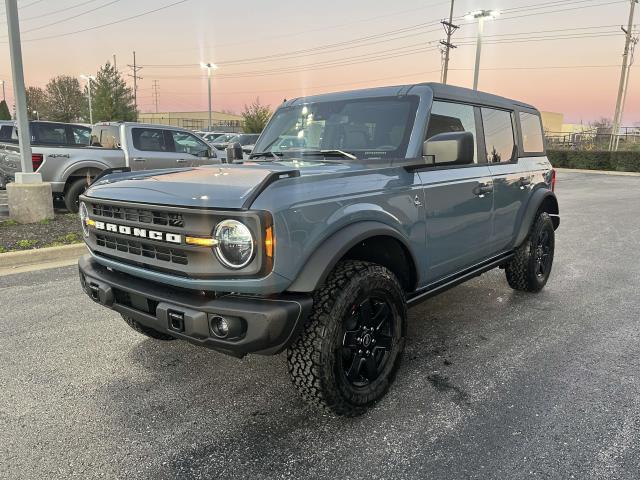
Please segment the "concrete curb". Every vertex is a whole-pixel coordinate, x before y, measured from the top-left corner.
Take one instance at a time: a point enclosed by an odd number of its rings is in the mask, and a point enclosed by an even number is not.
[[[87,249],[84,243],[77,244],[21,251],[9,252],[0,254],[0,270],[5,269],[12,269],[30,265],[46,267],[48,263],[58,263],[77,259],[83,254],[87,253]]]
[[[568,173],[572,172],[579,173],[586,173],[593,174],[621,176],[640,176],[640,172],[611,171],[599,170],[581,169],[559,168],[555,168],[556,171],[562,173]]]

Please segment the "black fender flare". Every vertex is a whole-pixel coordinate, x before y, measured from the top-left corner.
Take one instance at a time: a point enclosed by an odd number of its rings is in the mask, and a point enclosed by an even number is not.
[[[546,203],[548,206],[547,211],[552,217],[554,229],[557,229],[560,223],[558,202],[556,196],[551,190],[544,188],[540,188],[533,193],[522,216],[519,229],[514,242],[514,247],[518,247],[525,240],[540,209]]]
[[[317,289],[326,279],[340,259],[353,247],[359,243],[369,238],[379,236],[387,236],[398,240],[405,248],[411,257],[413,264],[417,265],[412,252],[402,234],[390,226],[380,222],[372,221],[362,221],[348,225],[329,236],[320,245],[309,257],[293,282],[287,290],[291,292],[311,292]]]

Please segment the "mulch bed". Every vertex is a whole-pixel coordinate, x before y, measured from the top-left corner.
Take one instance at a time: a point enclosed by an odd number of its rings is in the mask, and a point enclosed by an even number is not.
[[[82,231],[78,214],[64,213],[66,214],[56,214],[54,219],[45,220],[38,223],[21,225],[11,220],[0,221],[0,253],[17,250],[26,250],[78,243],[82,241]]]

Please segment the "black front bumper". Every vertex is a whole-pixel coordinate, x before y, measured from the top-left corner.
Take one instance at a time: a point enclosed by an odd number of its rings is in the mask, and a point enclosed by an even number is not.
[[[286,348],[304,322],[312,307],[312,299],[309,295],[288,294],[266,297],[228,294],[214,299],[197,291],[183,290],[149,281],[111,270],[99,264],[88,254],[79,259],[80,280],[84,291],[92,300],[131,318],[144,326],[189,342],[235,356],[243,356],[249,353],[276,354]],[[233,334],[225,339],[217,337],[210,325],[218,317],[222,317],[231,325]]]

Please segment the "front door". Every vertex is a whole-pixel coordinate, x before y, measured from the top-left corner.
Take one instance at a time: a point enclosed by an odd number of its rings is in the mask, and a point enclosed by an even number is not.
[[[131,129],[131,140],[130,147],[128,152],[130,157],[130,168],[135,171],[156,169],[175,168],[179,166],[176,160],[176,156],[164,130],[160,128],[144,127],[135,127]]]
[[[426,139],[441,133],[459,131],[473,132],[476,148],[472,165],[441,167],[421,171],[420,176],[424,187],[427,234],[427,244],[428,282],[432,283],[470,267],[486,259],[490,253],[490,242],[492,230],[493,200],[493,184],[489,168],[485,162],[484,156],[479,154],[476,125],[479,115],[477,108],[470,105],[437,101],[433,102]]]

